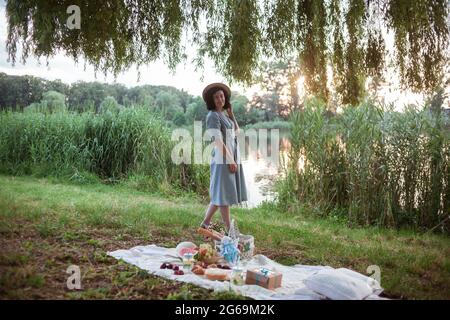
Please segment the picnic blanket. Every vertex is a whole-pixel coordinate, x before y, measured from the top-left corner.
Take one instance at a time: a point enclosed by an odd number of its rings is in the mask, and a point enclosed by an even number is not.
[[[235,285],[227,281],[212,281],[189,272],[182,275],[174,275],[171,269],[160,269],[161,264],[165,262],[181,262],[174,248],[164,248],[152,244],[145,246],[137,246],[130,249],[108,252],[108,255],[136,266],[152,274],[169,279],[192,284],[216,291],[225,291],[232,290],[244,296],[259,300],[289,300],[293,299],[300,300],[341,299],[386,299],[378,296],[383,290],[376,280],[351,270],[343,268],[335,269],[329,266],[314,266],[302,265],[286,266],[278,263],[261,254],[255,255],[251,259],[241,261],[241,265],[244,270],[252,268],[262,267],[282,272],[282,286],[274,290],[269,290],[257,285]]]

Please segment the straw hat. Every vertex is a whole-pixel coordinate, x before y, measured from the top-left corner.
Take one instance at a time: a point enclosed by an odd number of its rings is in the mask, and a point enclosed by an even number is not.
[[[207,102],[207,99],[210,93],[210,90],[217,87],[223,90],[224,92],[228,97],[229,99],[231,96],[231,92],[230,88],[226,85],[222,83],[211,83],[204,88],[202,95],[204,101]]]

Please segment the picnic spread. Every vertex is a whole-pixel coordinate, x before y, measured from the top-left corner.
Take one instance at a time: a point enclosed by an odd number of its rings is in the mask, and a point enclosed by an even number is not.
[[[198,245],[189,241],[180,242],[175,248],[166,248],[153,245],[139,246],[126,250],[108,251],[108,255],[132,264],[155,275],[174,280],[194,284],[207,289],[212,289],[216,291],[225,291],[232,290],[239,294],[260,300],[275,299],[297,299],[306,300],[329,299],[386,299],[379,296],[383,290],[377,280],[346,268],[335,269],[329,266],[310,266],[302,265],[286,266],[278,263],[260,254],[254,254],[255,249],[253,236],[240,234],[233,221],[228,236],[213,230],[200,228],[196,231],[212,243],[205,242]]]

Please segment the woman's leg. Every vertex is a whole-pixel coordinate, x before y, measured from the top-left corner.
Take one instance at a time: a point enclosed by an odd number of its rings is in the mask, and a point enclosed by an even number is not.
[[[226,232],[228,233],[230,229],[231,222],[230,221],[230,206],[228,205],[224,206],[219,206],[222,217],[222,219],[226,227]]]
[[[211,222],[211,220],[215,212],[216,212],[218,208],[219,207],[215,205],[211,203],[210,203],[205,214],[205,217],[202,223],[202,225],[207,226],[209,226]]]

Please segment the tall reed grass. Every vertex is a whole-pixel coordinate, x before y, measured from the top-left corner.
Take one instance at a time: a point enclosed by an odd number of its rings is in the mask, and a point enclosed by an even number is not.
[[[291,114],[291,146],[284,179],[278,185],[279,203],[291,207],[297,205],[311,205],[317,207],[322,215],[342,215],[351,223],[362,225],[375,225],[395,227],[408,227],[427,230],[435,228],[450,234],[450,120],[441,113],[431,113],[428,108],[409,107],[403,112],[396,112],[392,106],[381,106],[366,102],[356,107],[350,107],[334,116],[327,116],[326,106],[318,100],[313,99],[306,103],[304,110]]]
[[[49,113],[30,109],[23,112],[7,111],[0,113],[0,172],[17,175],[26,174],[60,176],[80,181],[94,179],[110,182],[125,182],[130,183],[141,189],[174,192],[193,191],[203,195],[207,194],[209,180],[205,183],[205,177],[209,175],[208,167],[199,165],[187,169],[174,164],[171,159],[171,151],[175,142],[171,141],[171,133],[163,119],[141,107],[130,107],[119,110],[108,110],[97,114],[93,112],[76,113],[67,111]]]

